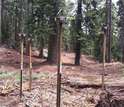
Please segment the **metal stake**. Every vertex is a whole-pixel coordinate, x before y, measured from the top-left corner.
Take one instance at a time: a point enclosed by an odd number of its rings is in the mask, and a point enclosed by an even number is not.
[[[106,35],[104,31],[103,37],[104,41],[103,39],[103,67],[102,80],[102,89],[105,90],[105,64],[106,60],[105,62],[106,50]]]
[[[32,50],[31,41],[31,37],[29,40],[29,91],[31,91],[32,87]]]
[[[23,34],[19,34],[19,35],[21,39],[20,45],[21,47],[21,61],[20,65],[21,63],[20,69],[21,67],[20,76],[20,99],[22,96],[22,77],[23,79],[22,75],[23,77],[22,73],[24,68],[23,69],[24,63],[24,58],[23,60],[24,54],[23,56],[24,49],[23,51],[24,45]]]
[[[57,54],[58,52],[58,65],[57,78],[57,96],[56,107],[60,107],[61,103],[61,77],[62,67],[61,56],[61,52],[62,38],[62,34],[61,36],[62,30],[62,23],[61,23],[59,18],[57,18],[57,23],[58,27],[57,25],[58,31],[58,47],[57,52],[58,50]]]

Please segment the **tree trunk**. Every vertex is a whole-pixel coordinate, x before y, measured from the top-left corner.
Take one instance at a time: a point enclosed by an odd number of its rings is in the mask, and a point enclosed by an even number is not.
[[[15,48],[18,49],[19,45],[19,37],[18,39],[19,28],[18,23],[19,25],[18,20],[19,22],[18,13],[18,9],[17,5],[16,5],[15,16]],[[16,0],[16,4],[19,2],[18,1],[18,0]]]
[[[122,63],[124,63],[124,46],[122,49]]]
[[[76,24],[77,34],[78,34],[76,38],[76,42],[75,53],[75,65],[80,65],[81,49],[81,41],[78,39],[80,39],[81,31],[81,26],[82,12],[82,0],[78,0],[78,5],[77,9],[78,7],[77,12]]]
[[[119,22],[119,30],[120,28],[119,33],[119,38],[120,40],[119,41],[121,49],[122,55],[122,59],[121,60],[124,64],[124,5],[122,0],[120,0],[118,1],[119,11],[118,12],[120,17]]]
[[[1,22],[2,16],[1,11],[2,13],[1,9],[2,11],[2,0],[0,0],[0,41],[1,43],[1,38],[2,34],[1,31],[1,27],[2,23]]]
[[[39,57],[41,58],[45,57],[43,55],[43,46],[42,48],[41,46],[40,51]]]
[[[107,0],[106,2],[106,6],[107,10],[106,8],[107,12],[105,13],[107,13],[106,17],[107,15],[107,28],[108,26],[107,31],[107,38],[108,36],[107,41],[107,47],[108,45],[107,50],[107,52],[106,50],[107,54],[107,62],[109,62],[110,64],[111,60],[111,56],[112,58],[111,51],[111,47],[112,41],[111,43],[112,39],[112,9],[111,4],[112,6],[112,1],[111,0]]]
[[[30,36],[32,33],[30,24],[31,20],[30,18],[33,16],[31,16],[32,12],[32,1],[30,0],[26,0],[25,2],[25,6],[27,17],[24,18],[27,19],[27,24],[26,26],[27,30],[26,28],[27,35],[27,39],[29,37],[30,39]],[[29,55],[29,44],[30,46],[29,42],[26,42],[26,55],[30,56]],[[38,24],[39,26],[39,23]]]
[[[81,53],[81,44],[79,40],[77,40],[76,43],[75,56],[75,65],[80,65],[80,61]]]
[[[53,63],[57,63],[57,34],[51,34],[49,38],[49,42],[48,53],[48,62]],[[56,27],[55,26],[55,28],[56,28]]]
[[[1,42],[4,43],[5,41],[5,35],[6,37],[5,32],[5,23],[4,10],[4,0],[1,0],[1,27],[2,25],[1,30]]]
[[[53,4],[52,4],[54,8],[53,10],[54,10],[53,16],[52,14],[50,18],[50,23],[52,30],[51,35],[49,36],[48,51],[48,60],[47,58],[48,62],[55,64],[57,63],[57,40],[58,36],[57,32],[58,34],[57,29],[57,25],[55,20],[55,16],[56,17],[59,10],[58,6],[59,6],[58,2],[59,4],[58,0],[54,0]]]

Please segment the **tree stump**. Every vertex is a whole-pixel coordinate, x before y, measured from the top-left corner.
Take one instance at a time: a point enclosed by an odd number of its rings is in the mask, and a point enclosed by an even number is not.
[[[100,100],[99,100],[97,105],[94,107],[124,107],[124,99],[121,99],[115,96],[114,96],[108,92],[102,92],[100,95]]]

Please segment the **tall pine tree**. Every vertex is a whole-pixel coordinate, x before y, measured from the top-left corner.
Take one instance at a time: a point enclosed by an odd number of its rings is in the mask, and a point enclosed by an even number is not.
[[[122,61],[124,64],[124,5],[123,0],[119,0],[118,3],[119,9],[118,13],[120,18],[119,21],[119,27],[120,29],[119,33],[120,39],[120,43],[122,54]]]
[[[81,33],[81,29],[82,15],[82,0],[78,0],[77,12],[76,21],[76,29],[77,35],[76,40],[75,53],[75,65],[80,65],[81,49],[81,43],[80,39]]]

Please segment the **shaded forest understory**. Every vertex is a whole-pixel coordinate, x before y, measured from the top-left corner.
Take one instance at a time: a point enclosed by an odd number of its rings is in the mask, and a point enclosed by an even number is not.
[[[36,57],[38,53],[38,52],[34,50],[33,53],[33,83],[33,87],[31,92],[27,91],[29,90],[28,85],[29,84],[28,79],[29,72],[28,69],[28,56],[24,56],[25,62],[24,60],[24,65],[25,69],[23,73],[23,95],[21,103],[20,101],[19,92],[19,88],[20,58],[20,54],[14,50],[12,49],[5,48],[5,46],[1,46],[0,49],[0,82],[0,106],[3,107],[55,107],[56,103],[56,77],[57,77],[56,73],[57,69],[56,65],[50,65],[44,60]],[[100,96],[102,92],[101,87],[101,74],[103,70],[102,64],[99,63],[91,57],[90,56],[82,55],[81,58],[81,66],[77,66],[73,65],[74,54],[72,53],[64,53],[63,52],[62,57],[64,64],[63,63],[62,81],[61,106],[64,107],[95,107],[100,99]],[[124,82],[123,71],[124,67],[121,63],[117,62],[112,62],[114,63],[106,64],[106,70],[105,68],[106,73],[105,80],[107,91],[111,92],[111,94],[115,97],[111,99],[113,99],[124,100],[124,85],[123,87]],[[110,106],[106,106],[104,107],[108,107]]]

